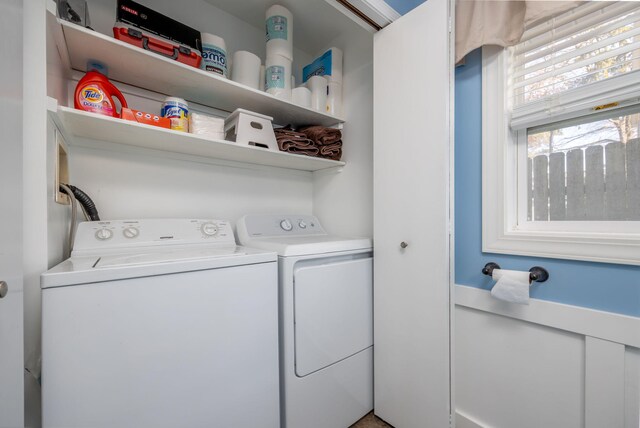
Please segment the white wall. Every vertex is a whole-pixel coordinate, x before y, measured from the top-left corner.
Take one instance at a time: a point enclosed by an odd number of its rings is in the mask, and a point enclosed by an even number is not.
[[[373,76],[373,34],[362,31],[358,26],[352,32],[339,35],[326,47],[341,46],[344,52],[343,81],[344,117],[346,121],[343,130],[343,159],[347,164],[339,174],[322,172],[315,173],[314,200],[314,212],[323,222],[328,231],[333,234],[351,236],[373,236]]]
[[[640,319],[549,302],[533,300],[529,306],[514,305],[494,300],[487,291],[457,285],[456,289],[455,336],[455,382],[456,426],[460,428],[582,428],[638,428],[640,424]]]

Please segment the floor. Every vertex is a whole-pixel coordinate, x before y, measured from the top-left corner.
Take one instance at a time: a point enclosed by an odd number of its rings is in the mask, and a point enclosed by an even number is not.
[[[373,412],[370,412],[357,422],[349,428],[393,428],[393,427],[374,415]]]

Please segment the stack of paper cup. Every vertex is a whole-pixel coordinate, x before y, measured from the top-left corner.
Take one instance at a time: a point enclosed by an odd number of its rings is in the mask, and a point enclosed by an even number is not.
[[[274,5],[266,10],[266,48],[267,56],[274,55],[278,55],[293,61],[293,45],[292,41],[293,29],[293,17],[290,11],[284,7],[279,5]]]
[[[265,67],[265,91],[279,99],[291,100],[291,76],[292,62],[291,60],[279,55],[267,55]]]
[[[318,75],[309,77],[307,83],[307,87],[311,92],[311,108],[322,112],[326,112],[327,98],[327,94],[328,84],[327,79],[323,76],[316,76]]]
[[[202,43],[202,57],[201,68],[204,70],[222,75],[227,78],[227,66],[226,45],[224,39],[215,35],[207,33],[201,33]]]
[[[260,89],[260,77],[261,61],[259,57],[248,51],[236,51],[233,56],[232,80],[245,85],[254,89]]]

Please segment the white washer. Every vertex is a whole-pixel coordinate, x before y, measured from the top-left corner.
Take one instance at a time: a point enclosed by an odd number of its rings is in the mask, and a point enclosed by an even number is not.
[[[237,225],[238,239],[242,245],[278,252],[279,257],[280,321],[281,419],[284,428],[346,428],[373,409],[373,329],[372,244],[370,239],[334,237],[327,234],[316,217],[307,215],[251,215],[241,218]]]
[[[42,275],[42,372],[43,426],[71,428],[155,427],[279,427],[279,406],[277,288],[276,253],[237,247],[230,223],[222,221],[191,219],[86,222],[79,225],[72,257]]]

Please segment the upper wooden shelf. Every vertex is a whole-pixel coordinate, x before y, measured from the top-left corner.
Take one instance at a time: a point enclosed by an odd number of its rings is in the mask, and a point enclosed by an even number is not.
[[[107,65],[110,79],[171,96],[175,96],[200,104],[231,112],[238,108],[243,108],[273,117],[275,124],[335,126],[345,121],[341,118],[336,117],[288,102],[214,74],[171,60],[120,41],[116,39],[57,18],[56,23],[61,26],[64,37],[57,40],[59,51],[68,53],[71,68],[81,71],[86,71],[86,65],[89,60],[99,61]]]

